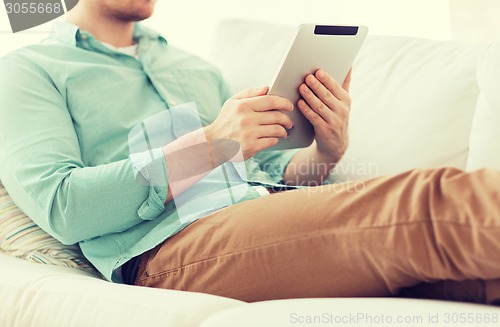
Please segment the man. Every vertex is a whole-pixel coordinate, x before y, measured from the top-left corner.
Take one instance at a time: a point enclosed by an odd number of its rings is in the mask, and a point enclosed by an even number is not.
[[[161,36],[134,23],[151,16],[155,2],[151,0],[81,0],[68,16],[68,23],[59,24],[47,41],[17,51],[0,60],[0,177],[18,205],[44,229],[65,244],[78,243],[86,257],[111,281],[154,287],[204,292],[251,301],[295,297],[348,296],[388,296],[420,282],[450,281],[471,283],[478,293],[473,300],[492,303],[497,297],[485,285],[500,277],[500,263],[496,259],[500,250],[499,172],[487,170],[469,174],[453,169],[418,171],[367,181],[363,192],[355,192],[354,185],[344,184],[342,192],[327,186],[268,194],[298,185],[320,185],[347,149],[347,128],[350,105],[349,78],[341,85],[321,69],[308,76],[300,87],[301,100],[296,105],[283,98],[267,95],[268,87],[244,90],[230,98],[218,71],[206,63],[169,45]],[[293,124],[282,111],[299,110],[313,123],[317,137],[313,145],[300,151],[260,152],[284,138]],[[297,167],[305,165],[310,173],[302,175]],[[237,144],[240,155],[234,155],[231,144]]]

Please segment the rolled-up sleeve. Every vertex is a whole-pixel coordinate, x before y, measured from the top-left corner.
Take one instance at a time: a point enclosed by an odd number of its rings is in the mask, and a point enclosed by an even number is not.
[[[144,220],[152,220],[162,213],[165,207],[164,203],[167,196],[168,189],[167,185],[166,162],[161,148],[157,148],[149,151],[134,153],[130,155],[134,170],[134,174],[137,181],[142,181],[146,185],[150,186],[149,195],[148,199],[142,204],[138,211],[139,217]]]
[[[164,183],[154,185],[150,183],[138,181],[137,168],[130,157],[119,161],[91,167],[85,166],[82,160],[78,138],[64,97],[46,73],[34,64],[8,59],[1,59],[0,67],[0,177],[16,204],[42,228],[65,244],[71,244],[108,234],[123,231],[144,221],[155,219],[163,212],[168,189],[166,166],[163,158],[156,158],[153,166],[161,170],[165,179]],[[142,168],[142,172],[152,167]]]

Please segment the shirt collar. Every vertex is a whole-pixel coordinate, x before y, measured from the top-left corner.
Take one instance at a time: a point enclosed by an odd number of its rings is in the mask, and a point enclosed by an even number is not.
[[[164,43],[167,43],[167,41],[161,34],[138,23],[135,23],[134,26],[133,36],[135,41],[139,43],[142,38],[147,38],[151,40],[157,40]]]
[[[50,38],[59,42],[65,44],[72,46],[78,46],[80,42],[84,39],[91,38],[95,40],[93,36],[89,32],[81,31],[79,27],[66,21],[58,21],[53,24],[51,32],[49,38]],[[140,43],[142,39],[156,40],[162,43],[167,43],[167,40],[160,34],[151,29],[147,28],[138,23],[135,23],[134,26],[133,36],[136,43]]]

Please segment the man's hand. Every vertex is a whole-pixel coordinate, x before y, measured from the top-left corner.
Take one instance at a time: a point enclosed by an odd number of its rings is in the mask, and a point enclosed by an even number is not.
[[[311,122],[314,127],[316,135],[316,149],[319,156],[326,159],[332,163],[337,163],[346,151],[348,144],[348,125],[351,102],[351,98],[349,94],[349,90],[351,78],[351,72],[350,70],[342,86],[330,75],[322,70],[317,70],[314,75],[309,75],[305,78],[305,82],[299,87],[299,92],[302,97],[298,102],[298,107],[307,119]]]
[[[231,140],[239,143],[243,156],[245,160],[252,157],[259,152],[278,143],[279,138],[287,138],[287,133],[286,129],[292,128],[292,122],[288,116],[281,111],[291,111],[294,105],[288,100],[279,96],[267,95],[268,87],[246,89],[236,94],[225,103],[215,121],[204,129],[208,141],[215,140]]]

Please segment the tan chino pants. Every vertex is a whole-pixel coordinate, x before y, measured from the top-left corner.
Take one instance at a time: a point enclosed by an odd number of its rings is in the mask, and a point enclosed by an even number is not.
[[[311,297],[353,297],[392,296],[404,288],[407,295],[431,297],[438,291],[450,292],[463,286],[463,291],[478,301],[490,303],[499,298],[500,260],[500,172],[489,170],[466,173],[450,167],[432,170],[416,170],[398,175],[370,180],[361,185],[357,183],[323,186],[311,189],[283,192],[232,206],[198,221],[142,256],[136,285],[208,293],[248,301]],[[438,283],[435,288],[425,286],[418,288],[419,283]]]

